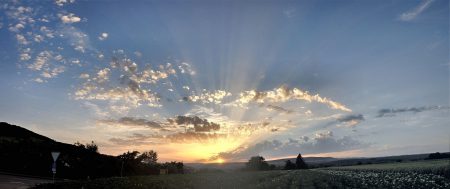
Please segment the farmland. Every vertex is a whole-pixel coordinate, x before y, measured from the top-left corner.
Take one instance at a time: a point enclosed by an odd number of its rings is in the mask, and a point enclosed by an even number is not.
[[[286,170],[251,172],[204,173],[177,175],[141,176],[136,177],[114,178],[99,179],[88,181],[83,181],[61,182],[54,184],[46,184],[34,187],[38,189],[53,188],[73,189],[71,188],[147,188],[201,188],[199,189],[208,188],[448,188],[450,185],[450,179],[448,178],[449,168],[448,166],[449,160],[433,160],[412,162],[365,165],[304,170]]]

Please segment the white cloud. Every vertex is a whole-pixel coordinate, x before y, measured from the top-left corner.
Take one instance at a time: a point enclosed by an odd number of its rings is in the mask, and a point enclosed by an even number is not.
[[[28,68],[35,71],[39,71],[44,67],[48,67],[50,59],[52,58],[51,52],[47,51],[43,51],[38,54],[38,55],[35,59],[34,63],[29,65],[28,64]]]
[[[86,73],[81,73],[83,74],[80,74],[79,78],[82,79],[87,79],[91,76],[90,75]]]
[[[20,34],[16,34],[16,38],[19,44],[24,45],[25,45],[29,44],[29,40],[28,42],[27,40],[24,36]]]
[[[195,70],[193,70],[191,65],[185,62],[182,62],[181,65],[178,66],[178,69],[179,67],[181,73],[185,73],[190,75],[194,75],[196,74]]]
[[[421,4],[418,5],[418,6],[411,10],[407,12],[405,12],[400,15],[399,15],[398,19],[402,21],[409,21],[413,20],[430,6],[430,4],[435,0],[423,0]]]
[[[75,46],[74,49],[75,50],[80,52],[83,53],[85,52],[85,48],[83,46],[79,45],[77,46]]]
[[[304,91],[300,89],[296,88],[290,89],[285,86],[282,86],[269,91],[259,91],[253,90],[241,92],[238,99],[230,105],[241,107],[245,107],[245,105],[252,102],[261,104],[271,102],[269,103],[285,102],[291,100],[303,100],[309,102],[315,102],[325,104],[332,108],[332,109],[336,109],[344,111],[351,112],[351,110],[342,104],[320,96],[319,94],[311,95],[308,91]]]
[[[69,15],[64,15],[60,16],[61,21],[64,23],[70,23],[68,24],[73,23],[80,22],[81,20],[81,18],[77,16],[76,16],[72,13],[67,14]]]
[[[41,26],[40,29],[40,30],[42,33],[43,34],[47,37],[50,38],[54,38],[54,32],[50,30],[50,29],[45,26]]]
[[[40,83],[46,82],[40,78],[37,78],[32,81],[34,81]]]
[[[71,63],[76,65],[80,65],[80,60],[76,59],[74,60],[72,60]]]
[[[29,53],[21,53],[20,56],[20,60],[23,61],[27,61],[31,59],[31,57]]]
[[[97,38],[100,40],[104,40],[108,38],[108,33],[101,33],[99,37]]]
[[[100,84],[101,83],[105,82],[109,80],[109,76],[111,72],[111,70],[109,68],[105,68],[97,72],[97,80]]]
[[[231,96],[232,94],[228,92],[222,90],[218,90],[210,92],[205,90],[203,90],[203,91],[201,94],[197,95],[193,95],[186,97],[188,98],[183,100],[185,100],[193,102],[198,102],[206,104],[211,103],[217,104],[221,104],[223,99],[226,97]]]
[[[62,6],[66,4],[73,3],[76,1],[74,0],[55,0],[55,4],[59,6]]]
[[[13,32],[18,32],[25,27],[22,23],[19,23],[13,26],[11,26],[10,25],[9,30]]]
[[[40,35],[35,35],[34,37],[34,41],[37,42],[42,42],[44,39],[44,37]]]

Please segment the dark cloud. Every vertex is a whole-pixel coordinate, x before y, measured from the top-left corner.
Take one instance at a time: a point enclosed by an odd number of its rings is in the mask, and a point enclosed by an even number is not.
[[[261,152],[269,151],[277,148],[283,145],[282,141],[277,140],[269,141],[266,140],[249,147],[245,148],[246,147],[240,147],[232,151],[228,152],[222,152],[217,155],[210,158],[210,160],[215,160],[220,158],[230,160],[240,160],[247,159],[251,157],[256,155],[260,155]]]
[[[114,137],[109,139],[109,141],[116,145],[131,145],[138,146],[152,144],[158,144],[157,142],[153,142],[152,139],[162,138],[160,136],[150,135],[146,135],[138,133],[132,133],[134,134],[125,138],[120,138]]]
[[[180,143],[188,143],[192,142],[203,143],[208,142],[212,140],[215,140],[219,138],[227,136],[225,134],[209,133],[186,132],[179,132],[181,133],[177,133],[169,135],[166,138],[171,141],[169,142]]]
[[[162,128],[162,127],[158,122],[146,120],[146,119],[130,117],[123,117],[116,120],[112,119],[106,120],[100,120],[99,122],[106,124],[120,124],[130,126],[143,126],[153,128]]]
[[[324,128],[327,128],[331,126],[336,125],[339,127],[354,127],[366,119],[364,117],[362,114],[349,114],[351,115],[347,115],[340,117],[333,121],[329,122],[325,124]]]
[[[206,119],[202,119],[197,116],[191,116],[193,117],[187,116],[178,116],[173,119],[168,119],[169,123],[180,125],[193,125],[194,127],[194,131],[197,132],[207,132],[220,130],[220,124],[214,123],[215,122],[210,122]]]
[[[273,105],[268,105],[266,106],[268,110],[279,111],[277,112],[288,114],[295,112],[293,110],[289,110],[279,106]]]
[[[417,113],[425,111],[436,110],[449,109],[450,107],[448,106],[424,106],[420,107],[405,108],[389,109],[381,109],[378,111],[378,115],[375,117],[392,117],[396,115],[398,113],[403,113],[410,112]]]
[[[365,120],[363,115],[361,114],[357,114],[359,115],[348,115],[341,117],[336,120],[339,122],[347,122],[356,121],[360,122],[358,121],[363,121]]]
[[[267,141],[263,141],[247,147],[240,147],[232,151],[219,153],[219,154],[210,158],[213,160],[220,158],[237,161],[247,159],[252,156],[261,155],[261,153],[270,154],[273,156],[281,156],[294,155],[299,153],[306,154],[327,153],[344,151],[358,149],[366,147],[370,145],[357,140],[356,140],[349,136],[345,136],[341,138],[334,137],[332,132],[325,132],[321,133],[317,133],[310,141],[309,137],[304,136],[299,139],[301,140],[290,139],[286,142],[282,142],[278,140]]]

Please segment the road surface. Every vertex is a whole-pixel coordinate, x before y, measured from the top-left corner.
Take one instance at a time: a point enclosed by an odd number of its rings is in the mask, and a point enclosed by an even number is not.
[[[40,183],[43,183],[52,182],[52,180],[36,178],[26,177],[21,176],[9,175],[0,174],[0,189],[26,189]]]

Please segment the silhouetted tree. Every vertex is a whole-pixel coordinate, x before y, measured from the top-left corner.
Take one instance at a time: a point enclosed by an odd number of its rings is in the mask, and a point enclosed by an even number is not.
[[[181,174],[184,173],[184,164],[181,162],[171,161],[173,162],[167,162],[163,164],[161,164],[160,168],[168,169],[168,173],[170,174],[175,173]]]
[[[296,164],[293,163],[289,160],[287,160],[284,167],[285,170],[289,170],[296,169]]]
[[[92,152],[98,153],[98,146],[93,142],[95,141],[91,141],[91,143],[87,143],[86,145],[81,144],[78,140],[75,144],[74,142],[74,145],[80,148],[85,149]]]
[[[93,152],[98,153],[98,146],[93,142],[95,141],[91,141],[91,142],[90,144],[86,144],[86,147],[85,148],[89,151]]]
[[[142,154],[137,157],[137,158],[140,162],[148,165],[152,165],[152,166],[157,164],[158,157],[157,152],[156,152],[152,150],[144,152]]]
[[[425,159],[437,159],[450,158],[450,153],[443,153],[435,152],[437,153],[433,153],[429,154],[428,158]]]
[[[296,159],[296,168],[299,169],[307,169],[307,165],[304,161],[300,153],[299,153]]]
[[[268,164],[265,160],[264,157],[260,156],[254,156],[249,159],[249,160],[246,164],[246,168],[249,170],[267,170],[269,169],[269,165]]]

